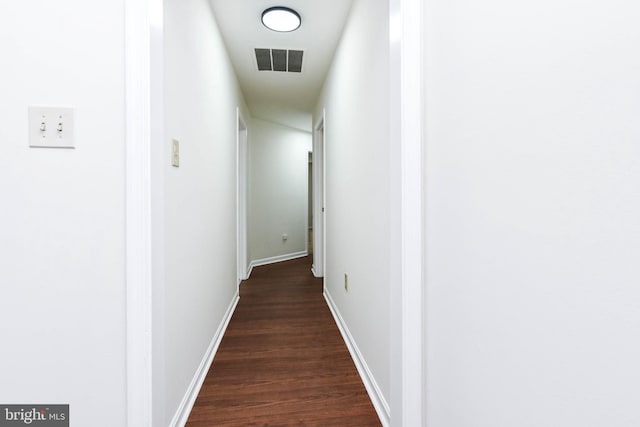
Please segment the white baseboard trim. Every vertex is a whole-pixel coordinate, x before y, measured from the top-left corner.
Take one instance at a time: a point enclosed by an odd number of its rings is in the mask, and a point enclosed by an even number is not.
[[[328,291],[325,287],[323,294],[325,299],[343,338],[365,387],[380,420],[384,427],[390,427],[390,408],[368,366],[357,346],[350,332]]]
[[[188,418],[212,363],[223,336],[234,312],[239,300],[239,295],[237,291],[234,297],[206,352],[184,397],[178,408],[170,425],[172,427],[184,427]]]
[[[248,269],[247,278],[249,278],[251,274],[254,267],[276,263],[295,259],[308,256],[308,251],[302,251],[300,252],[292,253],[251,261]]]

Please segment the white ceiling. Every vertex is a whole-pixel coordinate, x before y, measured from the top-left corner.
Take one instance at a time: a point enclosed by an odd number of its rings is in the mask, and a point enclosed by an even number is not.
[[[219,27],[226,44],[231,61],[235,69],[246,101],[251,112],[254,117],[309,131],[311,130],[311,115],[324,81],[353,0],[210,0]],[[294,73],[257,70],[254,48],[296,49],[304,51],[302,73]],[[273,32],[262,25],[261,15],[264,10],[273,6],[283,6],[295,9],[300,15],[303,22],[298,30],[288,33]]]

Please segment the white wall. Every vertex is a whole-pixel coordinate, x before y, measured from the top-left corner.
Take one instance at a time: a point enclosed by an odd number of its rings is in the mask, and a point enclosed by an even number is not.
[[[250,190],[249,213],[249,261],[257,261],[306,251],[307,216],[308,202],[308,153],[312,147],[311,133],[261,120],[255,119],[251,121],[249,158]],[[284,233],[289,237],[286,241],[281,240]]]
[[[390,206],[389,71],[388,6],[387,1],[373,2],[356,0],[354,4],[317,107],[315,118],[320,117],[322,107],[326,109],[325,135],[326,169],[326,254],[325,285],[381,391],[385,400],[389,400],[390,375],[389,254]],[[349,274],[349,292],[344,291],[344,273]]]
[[[291,128],[297,129],[302,131],[311,132],[312,126],[312,120],[311,113],[293,106],[278,105],[275,102],[255,102],[251,104],[251,111],[253,116],[267,122],[279,124]]]
[[[0,192],[3,201],[0,210],[0,335],[2,342],[0,370],[0,402],[5,403],[69,403],[72,425],[121,426],[126,423],[124,213],[124,2],[105,2],[28,0],[0,6],[0,48],[3,64],[0,82],[0,144],[4,152],[0,159]],[[34,105],[74,106],[76,150],[28,148],[27,106]]]
[[[207,0],[166,0],[164,4],[165,142],[165,269],[166,305],[165,310],[166,424],[173,418],[237,289],[236,262],[236,107],[241,106],[245,117],[249,117],[213,15]],[[180,168],[173,168],[170,162],[172,137],[180,140]]]
[[[609,2],[558,0],[531,2],[430,1],[425,11],[426,45],[426,175],[425,179],[427,255],[426,264],[427,294],[427,425],[444,427],[589,426],[631,427],[640,425],[640,261],[640,55],[636,54],[640,36],[640,7],[635,3],[619,0]]]

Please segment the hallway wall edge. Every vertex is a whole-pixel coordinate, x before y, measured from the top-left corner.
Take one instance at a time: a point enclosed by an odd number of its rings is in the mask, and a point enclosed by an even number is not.
[[[212,364],[223,337],[239,301],[239,292],[236,292],[218,329],[214,335],[192,380],[183,399],[178,408],[170,425],[172,427],[181,427],[185,426],[207,374]]]
[[[328,306],[341,334],[364,385],[382,425],[385,427],[390,427],[390,408],[383,394],[358,347],[331,296],[328,290],[325,288],[323,294]]]

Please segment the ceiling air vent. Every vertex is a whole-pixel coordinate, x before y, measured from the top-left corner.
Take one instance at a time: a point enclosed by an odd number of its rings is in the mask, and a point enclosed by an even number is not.
[[[288,50],[288,72],[301,72],[302,66],[303,51],[299,50]]]
[[[302,69],[303,50],[267,49],[256,48],[255,52],[258,69],[260,71],[270,71],[293,72],[300,73]]]
[[[270,49],[255,49],[256,58],[257,60],[258,70],[263,71],[271,71],[272,67],[271,54]]]
[[[273,71],[287,71],[287,50],[273,49],[271,51],[273,63]]]

